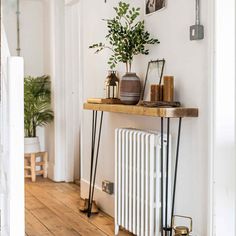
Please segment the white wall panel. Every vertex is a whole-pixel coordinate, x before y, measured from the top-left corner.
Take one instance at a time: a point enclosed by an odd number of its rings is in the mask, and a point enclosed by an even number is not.
[[[180,101],[186,106],[198,107],[200,111],[200,116],[196,119],[184,119],[180,153],[179,173],[176,200],[176,212],[182,214],[192,216],[194,221],[194,231],[196,235],[207,236],[207,216],[206,209],[208,209],[208,135],[207,131],[209,114],[208,94],[208,80],[210,79],[208,75],[208,39],[209,35],[208,14],[208,1],[201,1],[201,10],[202,22],[205,26],[205,39],[201,41],[189,41],[189,26],[194,23],[195,15],[194,11],[195,7],[195,1],[178,0],[180,1],[169,0],[166,9],[145,18],[146,29],[149,30],[152,36],[160,39],[160,45],[156,46],[150,46],[150,56],[139,56],[135,57],[133,69],[140,76],[143,82],[145,74],[148,60],[159,58],[165,58],[167,62],[165,72],[165,74],[170,74],[175,76],[176,100]],[[105,51],[96,56],[92,50],[88,49],[89,45],[98,42],[103,41],[107,32],[106,24],[102,19],[110,17],[114,15],[113,7],[118,4],[119,0],[108,0],[106,4],[102,1],[87,0],[82,2],[83,8],[83,16],[82,20],[83,28],[83,54],[84,74],[83,78],[84,84],[83,90],[85,99],[91,97],[103,97],[103,85],[109,68],[107,62],[110,52]],[[106,179],[112,181],[115,179],[114,172],[114,152],[115,148],[114,143],[114,129],[120,127],[135,127],[143,129],[153,129],[160,130],[160,124],[158,119],[152,118],[148,118],[106,113],[104,119],[97,176],[97,186],[101,186],[102,180]],[[91,124],[92,115],[90,111],[84,111],[83,116],[83,132],[82,136],[83,140],[82,169],[82,178],[89,181],[90,157],[90,142]],[[144,0],[128,0],[134,6],[141,7],[143,15],[144,11]],[[176,137],[177,123],[173,120],[171,128],[171,133],[173,136],[173,142],[175,145]],[[114,204],[112,196],[106,196],[110,200],[103,207],[103,209]],[[117,68],[121,76],[125,71],[125,65],[119,65]],[[85,197],[87,190],[82,188],[82,196]]]

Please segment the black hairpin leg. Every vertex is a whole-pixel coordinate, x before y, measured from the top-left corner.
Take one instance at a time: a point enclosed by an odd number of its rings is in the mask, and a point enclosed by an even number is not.
[[[163,124],[164,126],[164,120],[162,116],[161,121],[161,236],[163,236],[163,217],[164,201],[163,197],[164,191],[164,185],[163,187],[164,179],[164,172],[163,174],[164,168],[164,136],[163,138],[164,134],[164,129]]]
[[[96,133],[97,117],[97,111],[93,111],[92,128],[92,136],[91,141],[92,139],[91,148],[91,158],[90,175],[90,181],[89,192],[88,205],[88,209],[89,211],[89,206],[91,201],[91,197],[92,183],[93,167],[94,154],[95,142]]]
[[[100,124],[99,129],[97,145],[96,156],[95,164],[94,166],[94,162],[96,143],[96,139],[97,121],[97,111],[93,111],[92,130],[92,135],[91,154],[91,162],[90,175],[90,179],[89,194],[88,205],[87,216],[90,217],[91,215],[92,206],[93,202],[94,190],[96,177],[97,167],[99,153],[101,134],[103,118],[103,112],[101,112]]]
[[[168,202],[169,184],[169,158],[170,138],[170,118],[167,118],[167,142],[166,159],[166,167],[165,190],[165,236],[166,236],[170,235],[167,233],[171,231],[170,223],[169,225],[168,223]]]
[[[170,225],[168,221],[168,205],[169,185],[169,158],[170,138],[170,118],[167,118],[167,137],[166,144],[167,146],[166,155],[165,170],[166,174],[164,179],[164,118],[161,118],[161,235],[168,236],[171,231],[171,229]],[[165,200],[164,198],[165,195]]]
[[[182,118],[179,118],[178,136],[177,140],[176,155],[176,160],[174,174],[174,181],[173,192],[172,205],[171,220],[172,220],[174,214],[175,202],[176,187],[177,179],[178,168],[179,154],[180,138],[181,134]],[[172,230],[170,235],[171,236],[172,236]],[[171,227],[173,226],[171,221]]]
[[[178,135],[177,140],[175,165],[174,176],[173,193],[171,205],[171,212],[169,212],[169,194],[171,194],[169,191],[169,178],[170,164],[169,160],[170,156],[170,150],[169,152],[170,146],[170,118],[167,118],[167,141],[166,145],[167,145],[165,165],[166,176],[164,178],[164,152],[163,154],[164,146],[164,140],[163,136],[164,130],[164,122],[162,117],[161,120],[161,173],[162,171],[161,180],[161,201],[162,205],[161,214],[161,224],[162,234],[160,235],[168,236],[172,236],[172,219],[174,214],[175,202],[176,187],[177,181],[178,168],[179,156],[180,140],[181,132],[182,118],[179,118]],[[172,217],[171,218],[169,223],[169,221],[168,216]],[[165,209],[163,209],[164,207],[165,205]],[[164,194],[165,191],[165,195]]]

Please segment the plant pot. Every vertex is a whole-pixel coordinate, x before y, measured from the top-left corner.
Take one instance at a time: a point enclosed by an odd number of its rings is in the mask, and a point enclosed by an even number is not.
[[[122,102],[123,103],[127,105],[135,105],[139,102],[141,94],[141,83],[139,77],[135,74],[137,73],[126,73],[122,78],[120,84],[120,99]]]
[[[40,152],[40,146],[39,139],[38,137],[28,138],[30,137],[25,137],[24,142],[24,151],[25,155],[27,153],[36,153]]]

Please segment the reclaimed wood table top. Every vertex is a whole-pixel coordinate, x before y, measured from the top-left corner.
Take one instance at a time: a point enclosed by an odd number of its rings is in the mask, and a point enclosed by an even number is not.
[[[109,104],[100,104],[84,103],[84,109],[87,110],[102,111],[107,112],[118,113],[134,115],[146,116],[155,117],[171,118],[198,117],[198,108],[176,107],[178,108],[162,107],[155,108],[151,107],[148,107],[133,105]]]

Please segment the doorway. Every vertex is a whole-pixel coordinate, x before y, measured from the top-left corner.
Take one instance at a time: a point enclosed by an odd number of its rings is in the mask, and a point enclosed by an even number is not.
[[[54,124],[37,131],[41,141],[41,149],[49,152],[49,177],[56,182],[71,182],[80,180],[80,124],[82,97],[82,93],[80,49],[80,45],[79,41],[80,37],[80,23],[79,19],[80,5],[79,1],[49,0],[42,1],[28,0],[20,0],[20,30],[21,54],[24,58],[25,64],[25,75],[40,76],[46,74],[50,75],[52,84],[52,102],[55,118]],[[1,195],[2,206],[6,202],[12,206],[14,210],[19,209],[19,214],[11,214],[10,223],[6,222],[9,217],[9,208],[1,212],[1,220],[6,226],[6,233],[13,224],[18,236],[24,231],[24,218],[23,213],[24,207],[23,192],[24,188],[23,175],[23,155],[19,167],[15,161],[14,168],[20,168],[19,172],[14,171],[15,185],[16,189],[7,182],[6,185],[7,190],[14,189],[14,197],[8,202],[8,195],[3,199]],[[15,56],[17,53],[16,0],[10,1],[6,0],[2,2],[4,8],[3,15],[3,22],[5,23],[6,33],[9,49],[9,55]],[[8,169],[14,167],[8,163],[2,169],[9,174]],[[22,135],[19,149],[23,152],[23,145],[24,135]],[[21,118],[17,121],[21,122],[23,132],[23,112]],[[16,102],[16,92],[13,98],[12,102]],[[15,108],[15,113],[24,106]],[[18,101],[22,105],[23,101],[23,93],[22,99]],[[22,73],[22,80],[17,81],[23,83],[23,70]],[[20,88],[17,82],[14,87]],[[1,181],[5,176],[1,173]],[[19,103],[13,103],[13,108]],[[20,137],[15,134],[15,139]],[[15,117],[20,116],[19,112]],[[19,135],[24,134],[19,131]],[[12,150],[17,150],[15,146]]]
[[[80,124],[81,110],[83,98],[82,79],[82,64],[80,48],[81,43],[80,26],[80,0],[47,0],[43,1],[25,0],[20,0],[20,32],[21,52],[25,62],[25,76],[40,76],[46,74],[50,75],[52,86],[52,106],[54,110],[54,124],[42,129],[37,130],[41,145],[41,149],[46,149],[49,153],[49,176],[56,181],[64,181],[69,182],[80,179]],[[16,4],[16,0],[12,1],[3,1],[3,21],[5,25],[7,38],[11,56],[17,55],[17,49]]]

